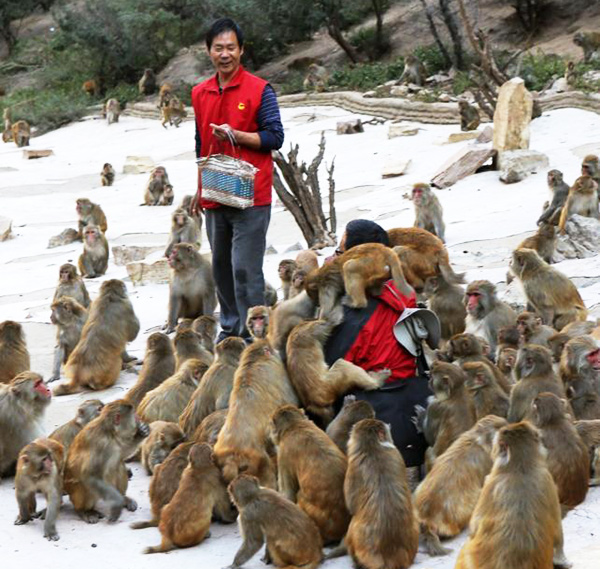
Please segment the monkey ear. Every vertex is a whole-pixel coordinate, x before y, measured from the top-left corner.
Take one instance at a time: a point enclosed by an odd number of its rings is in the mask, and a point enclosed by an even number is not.
[[[15,397],[19,397],[20,395],[20,391],[18,388],[18,386],[12,386],[10,387],[10,391]]]
[[[158,435],[159,442],[164,443],[166,439],[164,433],[160,432]]]
[[[113,421],[114,425],[120,425],[121,421],[121,415],[120,413],[116,413],[114,416]]]

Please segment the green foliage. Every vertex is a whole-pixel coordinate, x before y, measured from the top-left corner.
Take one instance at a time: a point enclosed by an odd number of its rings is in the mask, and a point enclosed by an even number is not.
[[[454,95],[459,95],[468,90],[474,85],[470,77],[469,73],[463,71],[459,71],[455,74],[452,85],[452,90]]]
[[[333,72],[329,83],[332,90],[334,85],[339,89],[344,89],[366,91],[374,88],[379,85],[391,80],[400,78],[404,67],[404,62],[402,58],[398,58],[390,62],[383,62],[346,66]]]
[[[283,95],[296,93],[300,93],[304,90],[303,83],[306,72],[297,71],[290,71],[286,77],[285,81],[281,86],[280,93]]]
[[[427,46],[420,46],[414,49],[413,54],[425,65],[428,76],[447,70],[447,66],[445,64],[444,58],[438,46],[434,44],[431,44]]]
[[[551,54],[544,54],[541,50],[535,54],[528,54],[524,56],[521,69],[520,75],[523,79],[528,89],[538,91],[544,88],[551,79],[555,76],[564,76],[566,66],[564,60],[557,55]]]
[[[18,37],[18,22],[22,19],[31,14],[40,6],[39,0],[1,0],[0,5],[0,36],[5,40],[10,52],[14,47]]]
[[[378,41],[376,30],[374,26],[362,28],[348,38],[352,46],[360,53],[366,54],[370,62],[371,61],[376,61],[382,56],[390,50],[390,46],[389,35],[384,27],[382,42]]]

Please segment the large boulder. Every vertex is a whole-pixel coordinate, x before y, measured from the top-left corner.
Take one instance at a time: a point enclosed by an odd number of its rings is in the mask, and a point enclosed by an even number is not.
[[[493,147],[499,154],[509,150],[528,149],[530,137],[529,126],[532,116],[533,98],[526,88],[523,80],[517,77],[506,82],[500,89],[494,114]]]
[[[600,220],[588,217],[584,217],[579,215],[573,215],[568,220],[566,224],[566,234],[558,236],[555,252],[553,256],[553,261],[558,262],[569,259],[577,259],[593,257],[600,253]]]
[[[162,258],[152,262],[149,260],[138,262],[131,262],[126,265],[126,269],[131,280],[134,285],[159,284],[169,283],[170,279],[170,269],[166,258]]]
[[[540,152],[532,150],[514,150],[504,152],[499,155],[498,164],[500,171],[500,180],[506,183],[514,183],[522,180],[530,174],[548,168],[549,164],[548,156]]]

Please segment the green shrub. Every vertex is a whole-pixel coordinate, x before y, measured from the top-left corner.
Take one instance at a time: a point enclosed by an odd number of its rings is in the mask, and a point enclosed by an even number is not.
[[[389,62],[381,62],[365,64],[360,64],[353,66],[348,65],[333,72],[329,82],[331,91],[335,88],[342,89],[366,91],[374,88],[379,85],[391,80],[399,79],[402,73],[404,66],[404,61],[401,57]]]
[[[428,75],[432,75],[442,71],[446,71],[448,69],[443,56],[437,45],[433,44],[426,46],[420,46],[414,49],[413,53],[425,66]]]
[[[287,75],[284,82],[282,83],[279,91],[282,95],[298,93],[302,92],[304,90],[303,83],[307,71],[303,72],[296,70],[294,71],[290,71]]]
[[[470,77],[469,73],[463,71],[459,71],[455,74],[452,85],[452,90],[454,95],[459,95],[464,92],[470,89],[474,84]]]
[[[554,76],[564,76],[566,66],[564,61],[560,56],[553,54],[544,54],[541,50],[535,54],[526,54],[523,58],[520,75],[524,79],[527,89],[538,91],[544,88]]]
[[[390,44],[389,35],[386,28],[383,29],[383,36],[381,42],[377,42],[377,35],[375,26],[361,28],[349,37],[350,44],[359,52],[366,55],[370,61],[374,62],[390,50]]]

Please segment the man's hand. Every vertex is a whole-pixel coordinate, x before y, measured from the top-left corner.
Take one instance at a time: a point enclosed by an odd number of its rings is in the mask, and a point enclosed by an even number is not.
[[[210,126],[213,130],[213,134],[220,140],[226,141],[230,141],[230,136],[237,145],[236,139],[235,132],[228,124],[217,125],[211,122]]]

